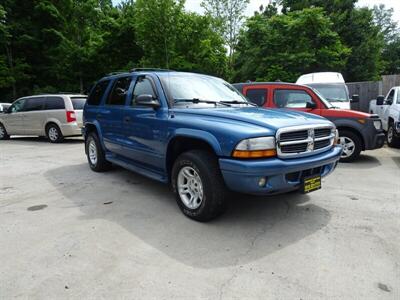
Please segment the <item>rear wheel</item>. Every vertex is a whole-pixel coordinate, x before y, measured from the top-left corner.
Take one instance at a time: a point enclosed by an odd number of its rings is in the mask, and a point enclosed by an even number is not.
[[[339,131],[339,139],[340,143],[343,147],[343,151],[341,157],[340,162],[351,162],[357,159],[359,156],[362,149],[362,144],[361,140],[358,135],[350,131],[346,130],[341,130],[343,131]]]
[[[0,123],[0,140],[4,140],[9,139],[9,136],[4,126],[2,126],[4,125]]]
[[[85,142],[86,153],[89,165],[92,170],[96,172],[103,172],[109,170],[111,166],[111,163],[106,160],[104,151],[101,146],[100,143],[99,139],[96,133],[89,133],[89,134]]]
[[[400,145],[400,138],[396,136],[395,130],[394,128],[394,124],[392,123],[390,123],[388,128],[387,135],[387,144],[391,147],[399,147]]]
[[[59,127],[55,124],[48,124],[46,128],[46,133],[48,140],[52,143],[59,143],[63,141],[64,139],[64,137]]]
[[[227,192],[218,164],[216,157],[210,152],[202,150],[193,150],[184,153],[178,157],[173,166],[172,173],[172,187],[176,196],[177,203],[184,215],[192,219],[203,222],[211,220],[224,212],[227,208]]]

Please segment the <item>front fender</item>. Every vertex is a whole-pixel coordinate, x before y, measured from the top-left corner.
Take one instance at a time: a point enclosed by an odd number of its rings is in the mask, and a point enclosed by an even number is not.
[[[212,147],[215,152],[217,156],[223,156],[223,152],[220,144],[216,138],[215,136],[208,132],[202,130],[185,128],[180,128],[175,130],[174,134],[169,138],[168,144],[173,138],[180,137],[186,137],[199,139],[206,142]]]

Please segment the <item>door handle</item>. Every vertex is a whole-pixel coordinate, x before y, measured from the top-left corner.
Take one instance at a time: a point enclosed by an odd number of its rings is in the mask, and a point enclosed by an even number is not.
[[[125,117],[124,118],[124,123],[129,123],[131,120],[132,119],[128,116],[127,116]]]

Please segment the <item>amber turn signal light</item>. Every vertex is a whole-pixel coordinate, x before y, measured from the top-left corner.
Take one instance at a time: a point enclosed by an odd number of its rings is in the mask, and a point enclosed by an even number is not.
[[[245,150],[235,150],[232,155],[233,157],[238,158],[259,158],[274,157],[278,154],[277,153],[275,149],[270,149],[268,150],[255,150],[251,151]]]

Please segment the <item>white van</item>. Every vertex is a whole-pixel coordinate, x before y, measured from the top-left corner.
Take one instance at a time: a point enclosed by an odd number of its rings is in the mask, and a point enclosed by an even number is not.
[[[349,92],[343,77],[341,73],[331,72],[319,72],[315,73],[305,74],[299,77],[296,82],[298,84],[307,85],[317,90],[334,106],[343,109],[350,109],[350,101]]]
[[[61,142],[65,137],[72,136],[80,136],[82,124],[82,113],[86,100],[87,96],[83,95],[57,94],[50,94],[48,95],[43,95],[24,97],[13,102],[12,104],[4,113],[0,114],[0,139],[7,139],[12,135],[22,135],[45,136],[53,143]]]

